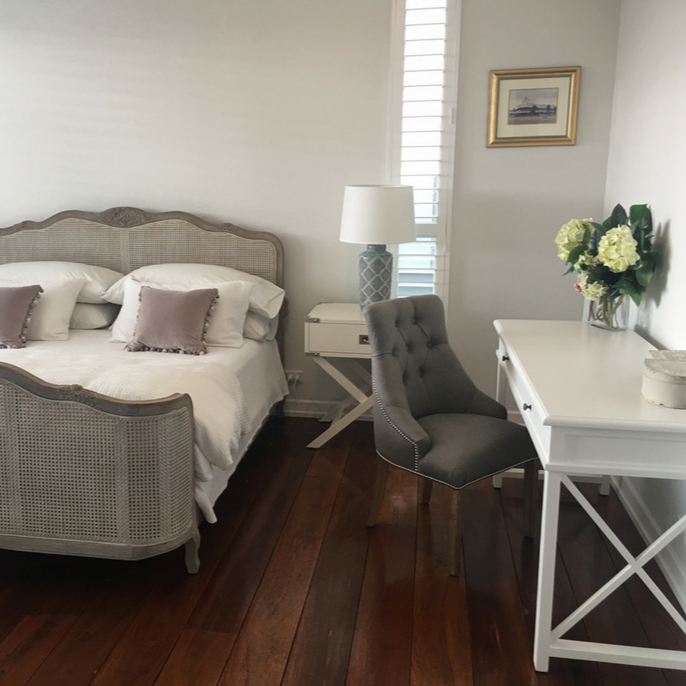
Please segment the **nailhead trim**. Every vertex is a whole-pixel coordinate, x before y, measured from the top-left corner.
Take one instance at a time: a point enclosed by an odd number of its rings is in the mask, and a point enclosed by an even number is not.
[[[415,467],[414,471],[418,474],[419,455],[417,443],[413,441],[400,430],[391,420],[385,410],[380,400],[377,390],[376,384],[372,382],[373,392],[378,404],[378,406],[388,424],[405,440],[413,446]]]

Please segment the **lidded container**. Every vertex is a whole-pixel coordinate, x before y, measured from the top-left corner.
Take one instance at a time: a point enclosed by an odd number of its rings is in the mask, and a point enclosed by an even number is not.
[[[642,383],[642,395],[648,402],[665,407],[676,409],[686,409],[686,351],[681,350],[650,351],[653,359],[645,359]]]

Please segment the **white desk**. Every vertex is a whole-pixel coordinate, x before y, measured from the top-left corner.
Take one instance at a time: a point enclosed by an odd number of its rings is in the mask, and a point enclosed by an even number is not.
[[[641,398],[643,362],[652,346],[633,331],[609,332],[579,322],[499,320],[494,323],[500,339],[498,351],[498,398],[502,403],[508,383],[538,451],[545,473],[533,665],[539,671],[548,671],[550,656],[686,670],[686,652],[586,642],[562,638],[564,634],[633,574],[639,575],[685,633],[686,622],[643,570],[644,565],[686,529],[686,514],[635,559],[569,479],[570,475],[617,475],[686,480],[686,411],[654,406]],[[560,490],[561,483],[566,486],[626,560],[627,566],[554,629],[551,623]]]

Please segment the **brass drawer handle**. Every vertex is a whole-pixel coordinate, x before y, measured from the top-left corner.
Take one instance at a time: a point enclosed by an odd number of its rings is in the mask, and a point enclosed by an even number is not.
[[[369,335],[367,334],[360,334],[358,340],[359,344],[362,345],[369,345]]]
[[[524,403],[522,407],[522,408],[524,411],[533,409],[531,404]]]

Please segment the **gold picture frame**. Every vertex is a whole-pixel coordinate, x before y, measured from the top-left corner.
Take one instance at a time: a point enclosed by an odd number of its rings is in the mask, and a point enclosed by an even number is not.
[[[579,86],[581,66],[524,69],[492,70],[490,74],[488,133],[487,147],[499,147],[558,145],[575,145]]]

